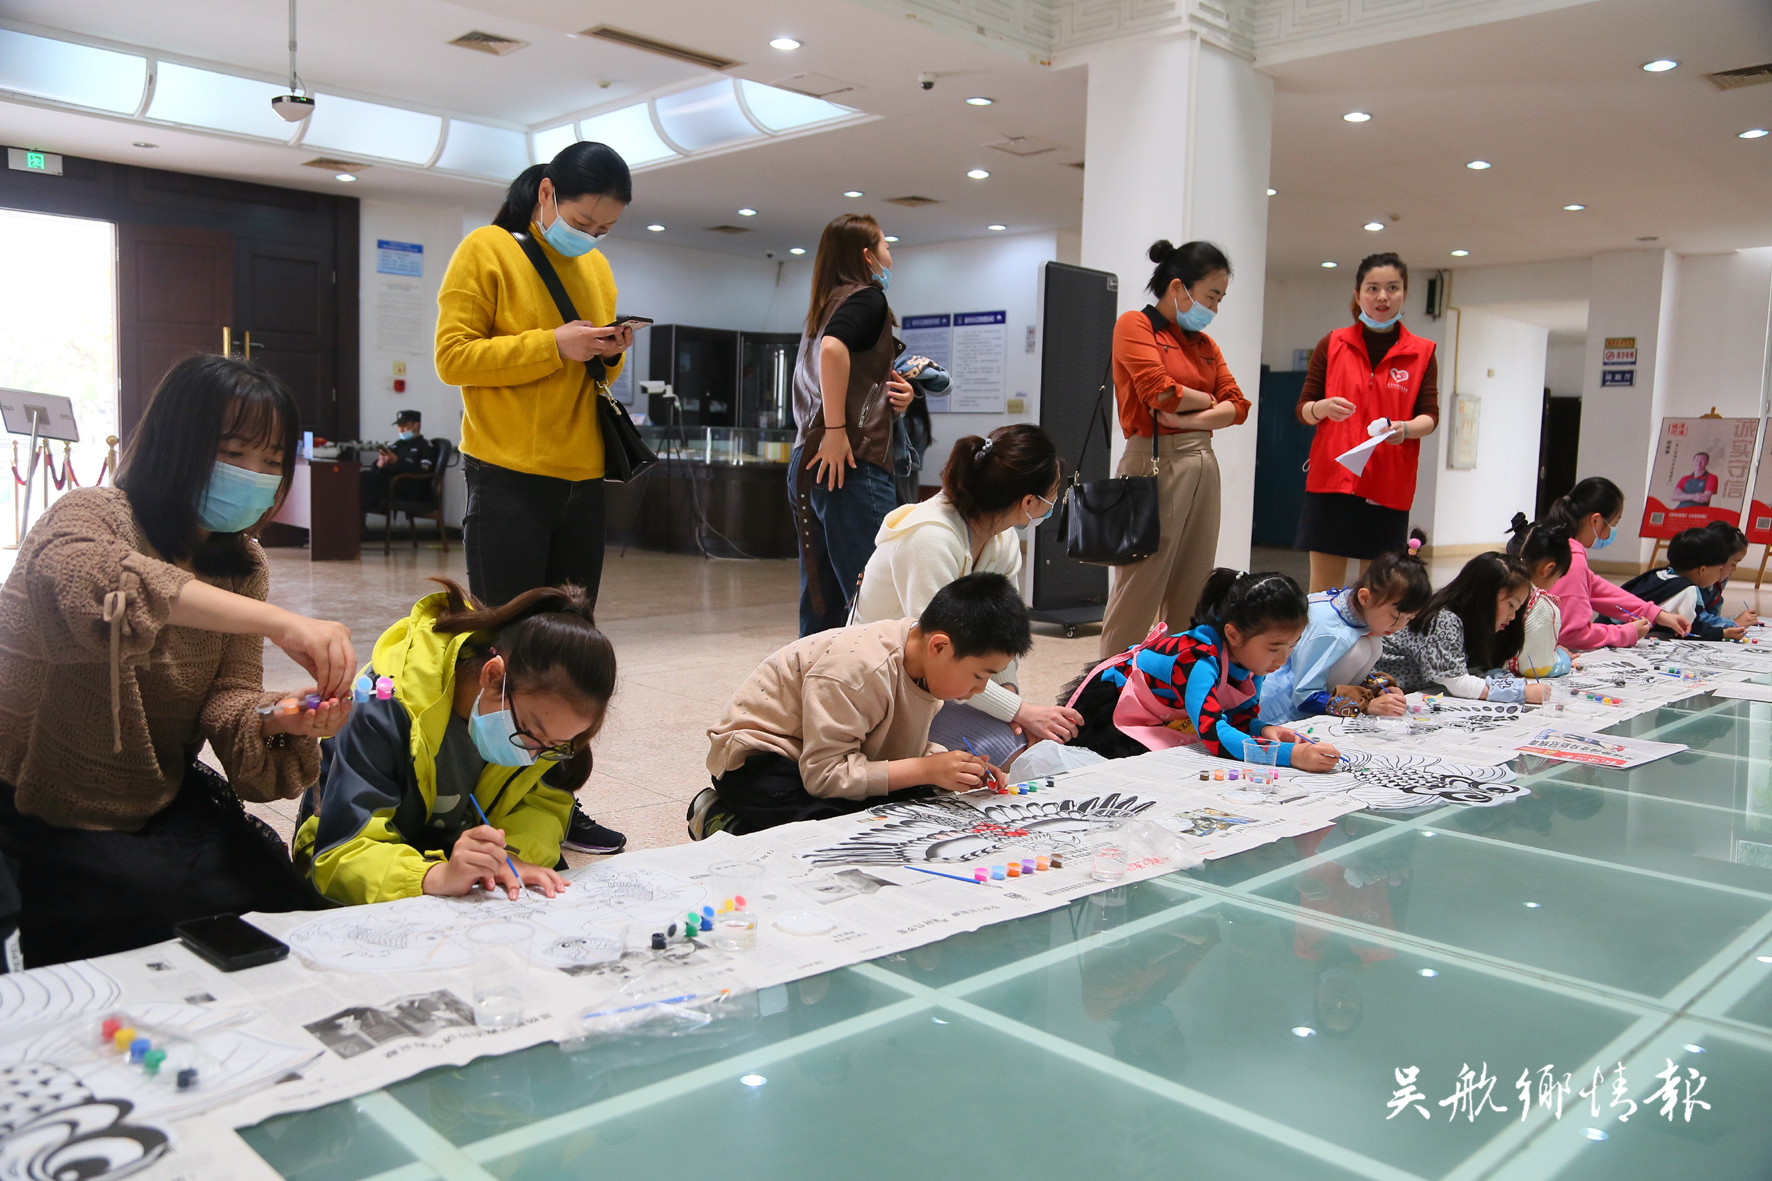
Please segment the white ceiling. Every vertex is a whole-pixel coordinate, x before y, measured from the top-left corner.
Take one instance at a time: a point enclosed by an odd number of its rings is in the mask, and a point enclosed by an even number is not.
[[[870,210],[907,245],[985,236],[992,222],[1020,231],[1073,228],[1080,222],[1083,112],[1086,79],[1080,71],[1053,72],[855,5],[827,0],[679,0],[653,5],[514,0],[468,6],[424,0],[303,0],[300,11],[300,68],[305,83],[458,114],[533,125],[699,77],[703,71],[662,57],[569,35],[599,22],[740,61],[733,73],[769,84],[806,70],[834,76],[856,87],[834,99],[883,119],[642,172],[621,230],[655,240],[744,255],[814,246],[822,224],[846,209]],[[150,6],[131,0],[7,0],[7,18],[269,75],[286,72],[286,6],[279,0],[158,0]],[[299,166],[315,151],[223,140],[130,122],[0,103],[0,140],[112,160],[325,190],[341,188],[329,175]],[[365,198],[496,205],[500,187],[375,165],[349,191]],[[473,28],[533,42],[502,58],[445,44]],[[1046,155],[1019,158],[982,146],[1010,136],[1037,136],[1061,146]],[[940,204],[910,210],[882,203],[884,198],[911,194],[935,198]],[[797,52],[776,51],[766,42],[785,33],[804,42]],[[705,227],[737,223],[751,231],[737,236],[706,232]],[[971,107],[961,100],[977,93],[997,99],[992,107]],[[915,84],[923,70],[941,76],[933,92]],[[983,167],[989,180],[969,180],[966,171]],[[129,146],[144,139],[160,145],[150,152]],[[649,222],[668,226],[662,234],[644,234]],[[752,219],[736,216],[740,206],[759,210]],[[859,201],[840,196],[853,188],[867,194]]]
[[[1312,272],[1324,258],[1349,265],[1373,249],[1397,249],[1419,267],[1459,264],[1448,251],[1469,249],[1464,265],[1491,265],[1653,245],[1692,253],[1772,244],[1772,139],[1739,141],[1737,130],[1772,124],[1772,85],[1717,92],[1699,74],[1772,60],[1772,3],[1761,0],[1599,0],[1572,8],[1275,66],[1276,100],[1268,267],[1278,277]],[[812,245],[823,222],[849,208],[872,210],[907,244],[985,236],[992,221],[1020,230],[1074,229],[1080,224],[1085,72],[1043,68],[857,4],[823,0],[691,0],[619,5],[602,0],[375,0],[302,0],[302,73],[307,84],[510,124],[533,124],[697,78],[696,67],[569,35],[606,22],[740,61],[736,74],[770,84],[802,70],[834,75],[857,86],[837,100],[881,117],[870,123],[654,169],[641,174],[621,234],[657,221],[668,230],[646,238],[746,255]],[[283,0],[82,0],[6,0],[5,17],[277,78],[287,67]],[[299,165],[317,153],[13,104],[0,104],[0,139],[79,155],[338,192],[331,176]],[[364,197],[493,207],[500,187],[376,165],[349,190]],[[472,28],[533,42],[501,59],[444,44]],[[1009,135],[1034,135],[1061,145],[1048,155],[1020,159],[982,146]],[[914,192],[942,203],[905,211],[880,200]],[[1643,74],[1640,62],[1667,55],[1683,63],[1669,74]],[[767,40],[788,33],[805,43],[792,54],[769,49]],[[934,92],[920,91],[914,77],[926,69],[942,76]],[[1370,124],[1347,125],[1339,115],[1354,108],[1373,112]],[[752,230],[735,238],[703,228],[738,222]],[[1359,229],[1364,221],[1401,217],[1380,234]],[[987,109],[962,104],[976,92],[999,100]],[[1481,174],[1463,166],[1478,156],[1495,165]],[[967,180],[972,167],[989,169],[989,181]]]
[[[1748,127],[1772,127],[1772,84],[1718,92],[1701,74],[1772,61],[1772,3],[1759,0],[1603,0],[1596,3],[1272,67],[1276,96],[1268,259],[1270,275],[1300,275],[1333,258],[1345,268],[1374,250],[1395,249],[1416,267],[1495,264],[1587,256],[1599,251],[1648,246],[1707,253],[1772,243],[1772,137],[1744,142],[1735,135]],[[1681,62],[1671,73],[1645,74],[1640,64],[1664,56]],[[1367,124],[1348,124],[1340,116],[1353,109],[1374,114]],[[1401,217],[1381,233],[1366,232],[1364,222]],[[1481,173],[1464,166],[1478,157],[1494,165]],[[1585,212],[1563,212],[1567,203],[1583,203]],[[1464,261],[1449,257],[1454,248],[1471,252]]]

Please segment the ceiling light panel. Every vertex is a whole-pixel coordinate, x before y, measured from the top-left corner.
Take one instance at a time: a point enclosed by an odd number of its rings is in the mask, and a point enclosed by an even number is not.
[[[578,123],[578,137],[583,140],[605,143],[615,150],[632,168],[675,158],[678,154],[659,136],[647,103],[639,103],[585,119]]]
[[[316,94],[314,111],[308,118],[302,145],[425,166],[437,152],[444,121],[440,116],[332,95]]]
[[[145,57],[0,29],[0,89],[38,98],[116,113],[133,114],[140,106],[147,87],[147,62]]]
[[[287,92],[287,87],[164,61],[158,63],[154,93],[145,116],[151,120],[288,142],[295,130],[270,107],[271,98]]]
[[[856,113],[853,109],[828,101],[746,80],[739,80],[738,86],[743,105],[753,121],[767,131],[779,134],[849,117]]]
[[[531,133],[531,150],[534,163],[547,163],[559,152],[578,140],[578,133],[573,124],[569,123],[561,126],[539,130]]]
[[[436,163],[436,168],[472,175],[506,179],[516,176],[529,164],[527,136],[522,132],[451,118],[444,147]]]
[[[688,152],[726,146],[757,137],[762,134],[746,117],[738,101],[733,79],[723,79],[713,83],[656,99],[653,103],[661,129],[672,144]]]

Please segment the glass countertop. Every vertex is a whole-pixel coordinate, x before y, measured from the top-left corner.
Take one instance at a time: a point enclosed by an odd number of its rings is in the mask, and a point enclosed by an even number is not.
[[[876,961],[748,995],[735,1013],[688,1035],[628,1034],[569,1052],[554,1044],[425,1074],[374,1093],[241,1131],[279,1174],[308,1181],[403,1181],[628,1177],[966,1179],[1008,1176],[1298,1178],[1766,1178],[1772,1151],[1772,711],[1772,705],[1701,697],[1629,720],[1615,732],[1690,745],[1692,750],[1622,773],[1534,759],[1521,775],[1532,794],[1490,809],[1452,806],[1412,815],[1353,813],[1326,829]]]

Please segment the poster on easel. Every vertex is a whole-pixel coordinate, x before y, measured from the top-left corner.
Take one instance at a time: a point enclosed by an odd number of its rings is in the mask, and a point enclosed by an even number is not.
[[[1681,530],[1720,520],[1738,522],[1746,499],[1761,421],[1754,418],[1663,418],[1639,533],[1644,538],[1671,539]]]
[[[1772,446],[1772,428],[1763,432],[1752,494],[1747,511],[1741,525],[1750,542],[1755,544],[1772,543],[1772,466],[1767,453]]]

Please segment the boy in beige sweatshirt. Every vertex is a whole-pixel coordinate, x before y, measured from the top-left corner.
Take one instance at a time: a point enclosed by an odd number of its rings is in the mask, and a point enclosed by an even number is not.
[[[707,764],[713,783],[689,805],[690,836],[700,839],[716,829],[743,834],[798,820],[820,819],[860,810],[881,799],[931,795],[934,790],[967,791],[988,785],[997,773],[984,760],[968,752],[946,750],[928,741],[931,721],[943,702],[970,699],[1031,646],[1027,610],[1016,588],[1000,573],[979,573],[960,578],[938,591],[918,618],[885,621],[815,633],[776,651],[745,681],[710,734],[711,747]]]

